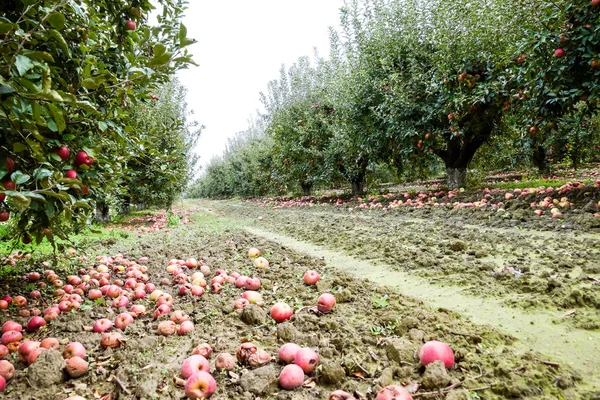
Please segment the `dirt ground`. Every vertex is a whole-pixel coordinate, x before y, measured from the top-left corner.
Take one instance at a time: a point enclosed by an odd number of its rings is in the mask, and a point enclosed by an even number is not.
[[[169,316],[152,319],[154,303],[147,299],[134,301],[151,311],[123,331],[126,341],[119,349],[101,349],[100,334],[89,331],[95,320],[102,317],[113,319],[119,311],[106,302],[90,303],[76,311],[63,314],[36,333],[24,335],[30,340],[54,337],[64,344],[79,340],[88,350],[89,373],[78,379],[65,379],[44,388],[31,381],[31,370],[13,354],[7,356],[18,370],[3,396],[8,399],[62,400],[77,393],[87,399],[180,399],[186,397],[178,381],[181,364],[198,344],[208,342],[216,352],[234,353],[241,343],[249,341],[275,356],[282,343],[293,342],[317,350],[320,365],[301,388],[289,392],[279,389],[276,381],[282,366],[275,361],[256,369],[238,365],[233,373],[213,372],[218,388],[212,399],[325,399],[337,388],[354,394],[357,399],[374,399],[378,389],[390,384],[405,384],[416,398],[477,399],[499,399],[514,398],[559,399],[599,398],[598,378],[535,351],[525,351],[513,334],[493,326],[477,324],[448,308],[429,306],[426,293],[417,299],[343,269],[280,242],[247,231],[253,228],[284,234],[309,243],[326,245],[335,252],[406,272],[440,285],[463,288],[474,296],[500,298],[519,308],[577,310],[555,322],[595,332],[598,318],[598,287],[592,278],[598,278],[599,240],[593,232],[585,235],[574,232],[545,236],[505,225],[508,232],[455,218],[400,214],[392,218],[377,212],[361,215],[325,206],[312,209],[282,209],[232,202],[187,202],[190,222],[172,229],[137,235],[134,240],[92,246],[84,250],[92,261],[97,254],[114,255],[120,253],[132,261],[147,256],[149,280],[174,297],[173,310],[184,310],[196,326],[190,336],[158,336],[157,324]],[[211,268],[209,279],[217,269],[261,278],[264,306],[235,312],[233,303],[244,290],[226,283],[218,294],[206,292],[202,297],[181,296],[166,269],[169,259],[195,257]],[[422,367],[416,354],[426,340],[441,340],[451,345],[456,357],[456,365],[448,370]],[[285,300],[296,312],[290,322],[277,324],[267,316],[271,305]],[[331,314],[319,314],[314,308],[320,293],[332,292],[338,304]],[[249,247],[258,247],[271,265],[259,271],[247,256]],[[322,279],[316,286],[306,286],[301,279],[307,269],[317,269]],[[13,310],[0,312],[0,322],[11,319],[24,324],[27,320]],[[55,270],[63,277],[92,262],[72,262],[68,270]],[[41,308],[53,302],[50,290],[40,299],[29,304]],[[14,297],[20,286],[12,284],[1,289]],[[46,268],[38,258],[36,268],[40,273]],[[123,279],[123,274],[115,273],[112,279]]]

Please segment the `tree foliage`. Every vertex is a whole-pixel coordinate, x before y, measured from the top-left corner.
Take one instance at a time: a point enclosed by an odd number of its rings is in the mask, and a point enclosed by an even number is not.
[[[186,4],[179,0],[158,0],[157,22],[151,26],[147,18],[156,7],[148,0],[5,0],[0,5],[0,129],[1,174],[7,200],[0,207],[17,215],[16,229],[26,240],[31,233],[39,243],[45,236],[52,240],[54,234],[64,239],[70,226],[83,226],[89,221],[95,200],[101,199],[120,182],[120,178],[128,173],[128,160],[142,153],[149,138],[136,132],[133,114],[138,105],[151,102],[151,96],[159,85],[164,83],[179,69],[194,63],[185,47],[193,43],[180,19]],[[76,179],[64,177],[64,172],[76,170]],[[69,154],[56,152],[63,146],[69,149]]]

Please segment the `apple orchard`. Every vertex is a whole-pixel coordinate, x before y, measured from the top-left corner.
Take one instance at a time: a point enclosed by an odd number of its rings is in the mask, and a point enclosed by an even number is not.
[[[486,0],[347,0],[339,11],[340,26],[329,30],[329,55],[299,58],[259,93],[264,109],[250,119],[248,128],[230,139],[226,151],[200,169],[194,149],[204,128],[192,119],[177,72],[197,66],[183,17],[196,3],[175,0],[2,0],[0,7],[0,386],[1,398],[25,400],[210,399],[346,400],[591,399],[600,397],[600,267],[600,113],[600,0]]]

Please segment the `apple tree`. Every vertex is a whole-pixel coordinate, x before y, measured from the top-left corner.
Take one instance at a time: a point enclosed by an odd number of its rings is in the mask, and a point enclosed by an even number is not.
[[[280,80],[270,82],[269,93],[261,95],[267,111],[268,126],[267,131],[273,141],[273,160],[280,178],[288,185],[292,187],[300,186],[304,195],[309,195],[314,185],[331,180],[329,170],[325,164],[325,150],[331,137],[333,108],[323,101],[327,83],[327,63],[318,59],[314,68],[307,57],[302,57],[288,71],[282,67]]]
[[[540,17],[539,25],[528,31],[521,43],[520,54],[515,61],[519,91],[520,106],[517,110],[527,130],[526,145],[532,148],[534,161],[542,171],[548,171],[548,160],[560,160],[566,157],[571,159],[573,166],[577,166],[587,150],[600,145],[594,125],[600,99],[600,9],[600,0],[562,1],[542,2],[536,12]]]
[[[45,237],[52,241],[54,235],[64,238],[72,227],[78,228],[90,222],[94,203],[115,187],[120,177],[127,173],[128,150],[134,148],[139,136],[131,128],[131,106],[150,101],[155,88],[178,70],[193,62],[185,47],[193,43],[186,35],[186,28],[179,22],[185,8],[180,0],[160,0],[154,3],[160,8],[156,24],[151,25],[147,18],[156,7],[148,0],[7,0],[0,3],[0,128],[0,174],[2,181],[2,213],[15,218],[14,225],[19,236],[28,243],[34,235],[38,243]]]

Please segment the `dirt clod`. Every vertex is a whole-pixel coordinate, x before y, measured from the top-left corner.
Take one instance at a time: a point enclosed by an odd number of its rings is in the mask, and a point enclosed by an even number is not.
[[[54,384],[62,382],[63,376],[63,370],[65,362],[60,352],[59,351],[52,349],[40,353],[37,359],[28,369],[28,379],[31,385],[36,388],[41,388],[48,387]]]
[[[434,389],[446,387],[451,380],[442,361],[436,361],[427,365],[424,375],[423,373],[422,384],[424,388],[430,389]]]
[[[385,346],[385,349],[388,359],[397,363],[401,363],[403,361],[412,361],[414,355],[417,349],[415,345],[406,339],[404,338],[394,338],[388,340]]]
[[[339,363],[333,362],[322,363],[321,381],[326,384],[337,384],[343,382],[345,378],[346,374],[344,369]]]
[[[249,325],[260,325],[264,323],[266,319],[266,313],[261,307],[251,304],[245,307],[244,307],[243,311],[241,315],[241,320],[245,323]]]
[[[240,383],[244,391],[252,393],[256,395],[267,394],[275,390],[278,380],[278,371],[274,365],[268,365],[248,372],[241,377]]]

